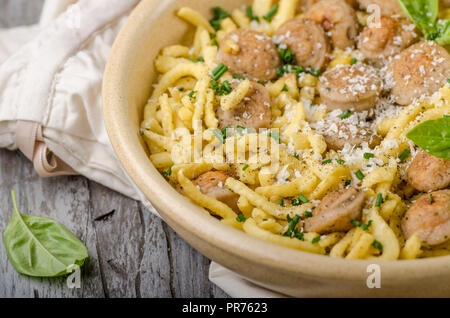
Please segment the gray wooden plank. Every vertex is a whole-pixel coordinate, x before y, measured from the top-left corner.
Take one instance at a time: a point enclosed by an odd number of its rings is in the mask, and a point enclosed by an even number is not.
[[[40,178],[34,171],[31,163],[26,160],[21,154],[0,149],[0,205],[2,209],[0,216],[0,231],[3,232],[12,215],[12,205],[10,197],[10,189],[16,189],[18,197],[18,203],[22,213],[50,217],[60,222],[64,225],[87,245],[90,255],[89,262],[82,272],[82,283],[89,281],[89,284],[80,289],[68,289],[65,278],[33,278],[18,274],[14,269],[8,259],[3,244],[3,238],[0,237],[0,291],[0,297],[79,297],[86,293],[93,296],[102,296],[101,278],[94,273],[99,271],[96,265],[97,254],[93,244],[95,240],[89,239],[91,235],[89,228],[89,194],[86,180],[81,177],[62,177],[47,179]]]
[[[12,213],[12,207],[9,192],[11,188],[17,188],[19,197],[19,203],[23,213],[30,213],[51,217],[61,222],[87,245],[90,256],[82,270],[82,289],[68,290],[65,278],[50,279],[32,278],[18,274],[8,260],[0,237],[0,297],[228,297],[223,291],[210,283],[207,277],[209,261],[185,242],[159,218],[134,201],[86,179],[82,177],[63,177],[47,179],[40,179],[33,170],[32,165],[19,153],[0,150],[0,204],[3,208],[0,213],[0,231],[3,231]],[[44,0],[0,0],[0,27],[9,27],[37,22]],[[110,216],[102,217],[113,211]]]

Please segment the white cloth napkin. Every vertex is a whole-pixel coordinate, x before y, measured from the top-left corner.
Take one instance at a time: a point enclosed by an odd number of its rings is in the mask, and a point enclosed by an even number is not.
[[[78,173],[125,195],[143,202],[149,210],[156,214],[157,212],[137,188],[123,170],[113,151],[104,126],[101,103],[101,86],[103,73],[110,50],[115,38],[130,12],[140,0],[46,0],[39,25],[0,30],[0,147],[12,150],[19,148],[33,162],[37,172],[43,176]],[[210,280],[220,287],[232,297],[277,297],[281,295],[256,286],[219,265],[213,262],[210,268]]]

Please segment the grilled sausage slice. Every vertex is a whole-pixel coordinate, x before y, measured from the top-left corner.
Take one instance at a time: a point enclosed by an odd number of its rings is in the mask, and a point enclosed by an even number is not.
[[[422,41],[411,46],[398,55],[394,57],[388,65],[387,72],[387,88],[391,88],[391,93],[397,103],[401,105],[407,105],[420,97],[432,94],[444,85],[450,76],[450,56],[446,49],[432,41]]]
[[[322,69],[328,61],[329,46],[327,36],[321,27],[317,24],[311,21],[304,19],[292,19],[283,24],[276,32],[273,38],[275,43],[280,44],[280,47],[285,47],[290,48],[295,57],[296,64],[299,65],[316,69]]]
[[[318,89],[320,96],[321,103],[325,104],[330,109],[343,109],[341,110],[353,109],[359,111],[367,110],[375,106],[381,92],[382,84],[375,68],[364,64],[359,63],[354,65],[342,65],[329,70],[322,75],[319,80]]]
[[[443,189],[449,187],[450,183],[450,160],[446,159],[437,158],[421,150],[416,156],[408,167],[406,175],[406,179],[408,183],[418,190],[425,192]]]
[[[359,4],[362,9],[367,10],[368,6],[372,4],[378,5],[380,9],[380,12],[382,16],[388,16],[390,17],[395,16],[393,17],[398,16],[404,17],[405,16],[403,11],[400,6],[398,0],[358,0]]]
[[[227,178],[230,177],[227,173],[220,171],[210,171],[202,174],[196,178],[193,182],[199,189],[202,193],[218,200],[226,204],[234,210],[239,211],[237,204],[237,200],[239,199],[239,195],[236,194],[223,186]]]
[[[424,245],[432,246],[447,242],[450,238],[450,189],[433,192],[428,194],[423,194],[417,201],[413,203],[404,216],[402,220],[402,229],[406,239],[407,239],[417,232],[418,237]]]
[[[365,198],[365,194],[355,188],[351,187],[347,189],[342,189],[331,193],[325,196],[317,207],[313,212],[313,216],[305,220],[305,230],[308,232],[327,233],[337,231],[346,231],[354,227],[350,221],[360,219]]]
[[[270,105],[271,107],[271,98],[267,89],[262,85],[253,81],[245,98],[237,105],[230,110],[224,111],[219,107],[216,112],[219,122],[220,128],[228,127],[233,128],[240,126],[247,128],[253,128],[257,129],[270,127],[271,119],[272,115]]]
[[[404,49],[411,45],[417,37],[417,35],[414,31],[416,27],[405,19],[396,19],[385,16],[380,19],[381,28],[375,25],[365,27],[362,32],[358,44],[358,48],[366,59],[380,64],[386,61],[386,59],[399,53]]]
[[[343,0],[322,0],[313,5],[305,14],[305,18],[313,21],[321,25],[330,37],[333,47],[344,49],[348,47],[352,47],[358,32],[359,25],[357,19],[354,9]]]
[[[236,53],[232,50],[228,53],[225,45],[221,45],[218,54],[218,60],[227,65],[232,73],[257,81],[268,81],[277,77],[277,71],[281,63],[277,48],[268,36],[259,32],[246,29],[239,29],[227,35],[223,41],[225,43],[230,40],[234,42],[240,47]]]
[[[346,143],[347,143],[353,146],[359,146],[363,144],[363,143],[367,143],[370,148],[373,148],[380,144],[382,139],[374,130],[367,128],[350,125],[345,122],[341,122],[336,124],[337,133],[333,133],[331,130],[327,130],[323,135],[327,144],[328,148],[335,151],[343,149]]]

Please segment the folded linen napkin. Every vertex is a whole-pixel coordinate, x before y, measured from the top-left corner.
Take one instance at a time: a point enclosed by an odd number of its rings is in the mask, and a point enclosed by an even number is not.
[[[0,147],[12,150],[19,148],[32,162],[39,175],[46,177],[69,174],[80,174],[123,194],[143,202],[148,209],[157,215],[157,212],[124,172],[112,149],[103,121],[101,98],[102,77],[108,56],[114,40],[130,12],[140,0],[46,0],[39,25],[0,30]],[[213,262],[210,268],[210,280],[234,297],[277,297],[281,295],[256,286],[219,265]]]

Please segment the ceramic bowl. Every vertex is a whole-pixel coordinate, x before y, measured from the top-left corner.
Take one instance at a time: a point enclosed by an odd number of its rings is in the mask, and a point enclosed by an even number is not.
[[[245,5],[248,1],[230,0],[143,0],[134,10],[115,41],[105,73],[103,91],[104,115],[109,136],[116,153],[126,171],[138,187],[152,203],[164,219],[181,237],[207,257],[257,284],[287,295],[302,297],[319,296],[332,297],[425,296],[450,296],[450,256],[444,257],[402,261],[347,260],[312,254],[272,244],[252,237],[223,224],[203,212],[200,208],[178,193],[169,185],[148,159],[146,148],[139,134],[139,127],[143,107],[150,96],[152,85],[157,78],[153,60],[164,46],[180,43],[189,44],[192,39],[193,27],[175,16],[175,11],[182,6],[189,6],[206,15],[210,15],[210,8],[218,4],[228,10]],[[370,264],[377,264],[381,274],[381,288],[369,288],[367,282],[372,280]]]

